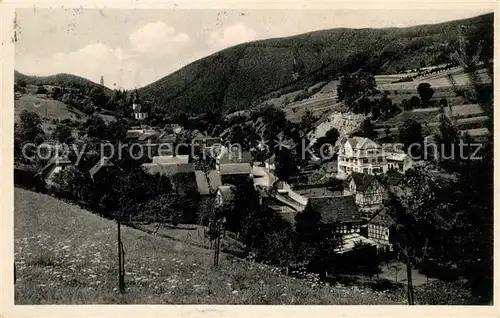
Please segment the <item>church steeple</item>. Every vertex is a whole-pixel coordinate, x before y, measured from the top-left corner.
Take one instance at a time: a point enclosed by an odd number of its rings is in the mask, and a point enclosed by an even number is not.
[[[100,81],[100,85],[103,86],[104,86],[104,79],[102,75],[101,76]]]

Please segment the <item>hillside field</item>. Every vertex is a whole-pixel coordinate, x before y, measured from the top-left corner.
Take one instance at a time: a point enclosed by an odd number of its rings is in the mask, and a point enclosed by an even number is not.
[[[337,304],[392,304],[405,302],[393,300],[382,292],[375,292],[366,288],[350,287],[336,288],[278,274],[274,268],[241,260],[226,254],[221,254],[220,269],[212,269],[212,251],[164,238],[154,236],[138,230],[126,227],[122,227],[122,238],[125,250],[126,292],[123,296],[117,290],[117,227],[115,222],[101,218],[77,207],[48,196],[16,188],[15,195],[15,262],[17,270],[17,282],[15,288],[15,304],[123,304],[127,303],[142,304]]]
[[[54,119],[65,120],[63,119],[80,120],[86,117],[85,114],[75,109],[74,108],[70,110],[66,104],[59,101],[48,98],[43,95],[23,95],[20,99],[15,101],[14,112],[16,120],[20,113],[24,110],[33,111],[39,114],[43,118],[49,119]]]

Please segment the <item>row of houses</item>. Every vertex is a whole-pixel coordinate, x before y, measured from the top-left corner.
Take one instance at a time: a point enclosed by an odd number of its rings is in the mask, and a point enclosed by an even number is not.
[[[371,245],[381,251],[388,251],[392,250],[392,246],[390,242],[390,229],[395,223],[383,207],[381,201],[379,206],[368,214],[365,209],[356,202],[356,194],[363,195],[364,190],[355,194],[349,193],[345,193],[331,189],[326,185],[313,185],[300,189],[292,189],[286,186],[281,187],[276,193],[269,191],[262,193],[263,203],[277,212],[286,220],[293,225],[297,214],[307,209],[312,209],[320,214],[323,222],[337,224],[339,233],[343,236],[343,245],[337,252],[345,253],[351,250],[359,242]]]

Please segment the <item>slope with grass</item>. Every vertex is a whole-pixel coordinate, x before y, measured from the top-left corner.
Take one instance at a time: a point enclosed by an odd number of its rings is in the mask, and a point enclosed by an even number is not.
[[[17,119],[20,113],[24,110],[26,110],[38,113],[41,117],[49,120],[54,119],[65,120],[63,119],[82,120],[87,117],[84,113],[74,108],[68,107],[68,105],[64,103],[47,97],[43,94],[38,95],[24,95],[15,101],[14,110],[15,118]]]
[[[241,260],[226,254],[221,255],[221,268],[212,269],[212,251],[173,240],[155,236],[127,227],[122,227],[122,238],[125,250],[126,293],[122,295],[117,291],[117,227],[115,222],[101,218],[77,207],[48,196],[16,188],[14,212],[15,218],[15,261],[17,276],[15,290],[16,304],[108,304],[112,303],[159,304],[335,304],[389,304],[397,302],[381,292],[374,292],[364,288],[337,288],[305,280],[283,276],[271,267]]]

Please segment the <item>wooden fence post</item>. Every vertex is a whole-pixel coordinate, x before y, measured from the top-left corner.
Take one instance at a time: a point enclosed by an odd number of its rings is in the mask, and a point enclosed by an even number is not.
[[[125,285],[124,278],[125,274],[124,265],[124,252],[123,245],[121,239],[121,223],[119,219],[118,219],[117,223],[118,227],[118,255],[119,275],[119,289],[121,293],[125,293]]]

